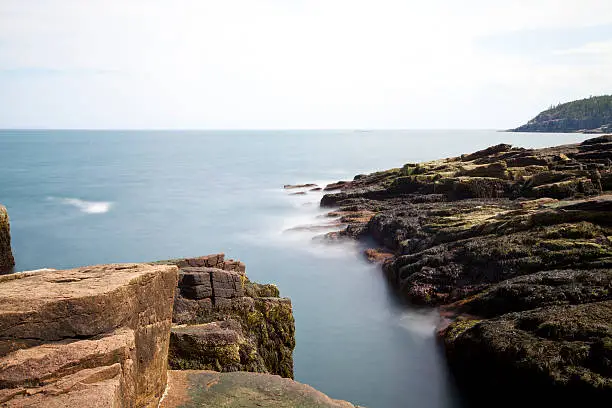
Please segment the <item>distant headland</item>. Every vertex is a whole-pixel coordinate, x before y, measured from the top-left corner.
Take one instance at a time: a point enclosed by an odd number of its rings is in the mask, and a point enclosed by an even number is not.
[[[584,99],[561,104],[554,106],[540,113],[526,124],[514,129],[510,129],[511,132],[551,132],[608,133],[612,132],[612,95],[605,95],[601,96],[594,96]]]

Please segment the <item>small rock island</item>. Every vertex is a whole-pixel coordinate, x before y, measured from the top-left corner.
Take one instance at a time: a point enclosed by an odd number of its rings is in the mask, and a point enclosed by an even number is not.
[[[612,95],[603,95],[584,99],[561,104],[553,106],[539,114],[526,124],[511,130],[513,132],[541,132],[564,133],[578,132],[587,133],[607,133],[612,132]]]

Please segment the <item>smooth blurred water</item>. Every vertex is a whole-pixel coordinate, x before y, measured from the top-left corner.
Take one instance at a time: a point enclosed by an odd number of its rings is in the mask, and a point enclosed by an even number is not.
[[[320,233],[287,231],[294,226],[325,222],[318,207],[319,193],[291,197],[281,186],[289,183],[333,181],[413,162],[458,155],[503,142],[525,147],[541,147],[583,140],[587,136],[571,134],[519,134],[484,131],[22,131],[0,130],[0,203],[7,206],[11,219],[13,246],[18,271],[46,267],[61,268],[100,263],[154,260],[221,252],[244,261],[251,280],[278,283],[282,295],[292,297],[296,324],[295,377],[334,397],[375,408],[400,407],[451,407],[460,406],[433,334],[437,319],[435,311],[422,312],[400,304],[389,291],[378,268],[364,262],[356,244],[326,246],[311,238]]]

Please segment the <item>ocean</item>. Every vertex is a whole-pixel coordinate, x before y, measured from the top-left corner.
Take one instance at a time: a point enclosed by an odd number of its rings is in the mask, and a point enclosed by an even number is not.
[[[436,311],[415,309],[398,300],[390,291],[378,267],[365,262],[357,243],[326,244],[316,238],[326,227],[300,228],[328,223],[318,205],[322,193],[308,191],[306,195],[290,195],[283,184],[312,183],[323,184],[408,163],[458,155],[503,142],[523,147],[540,147],[577,142],[589,136],[574,134],[519,134],[486,130],[284,131],[158,131],[0,130],[0,202],[8,208],[17,271],[45,268],[66,268],[91,264],[147,261],[224,252],[226,256],[244,261],[251,280],[279,285],[281,295],[291,297],[296,321],[295,378],[331,396],[374,408],[417,407],[428,408],[461,407],[460,396],[454,387],[433,332],[438,321]]]

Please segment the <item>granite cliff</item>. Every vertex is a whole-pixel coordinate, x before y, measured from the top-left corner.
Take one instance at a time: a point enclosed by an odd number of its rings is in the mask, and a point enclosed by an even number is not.
[[[325,238],[332,241],[347,238],[377,244],[365,252],[369,259],[380,262],[392,288],[401,296],[418,305],[438,307],[448,322],[439,332],[450,366],[473,404],[490,403],[491,394],[504,393],[506,402],[518,403],[525,393],[549,403],[565,403],[574,398],[586,403],[612,399],[612,136],[602,136],[577,144],[536,150],[516,148],[503,144],[470,154],[424,163],[409,163],[400,168],[383,171],[328,185],[320,205],[335,208],[329,215],[347,227],[342,230],[327,234]],[[507,392],[520,389],[521,393]]]
[[[15,264],[11,248],[10,229],[9,219],[7,211],[4,206],[0,205],[0,273],[3,272],[9,271],[13,268]]]
[[[278,288],[273,285],[264,285],[252,282],[247,277],[245,263],[224,259],[224,253],[202,257],[162,261],[155,263],[175,265],[179,268],[178,289],[175,296],[170,344],[169,364],[172,369],[184,369],[213,370],[226,372],[241,371],[262,372],[293,378],[293,350],[295,346],[294,321],[290,298],[280,298]]]
[[[225,260],[223,253],[209,256],[162,261],[149,264],[119,264],[91,266],[69,270],[41,270],[0,276],[0,405],[4,407],[165,407],[296,407],[354,407],[350,403],[332,399],[309,386],[293,381],[294,322],[290,299],[280,298],[276,286],[253,283],[247,278],[245,265],[239,261]]]
[[[69,407],[86,406],[109,407],[155,407],[166,389],[167,373],[167,354],[172,315],[172,307],[177,278],[177,267],[125,264],[96,266],[63,271],[20,273],[0,277],[0,400],[5,407]]]

